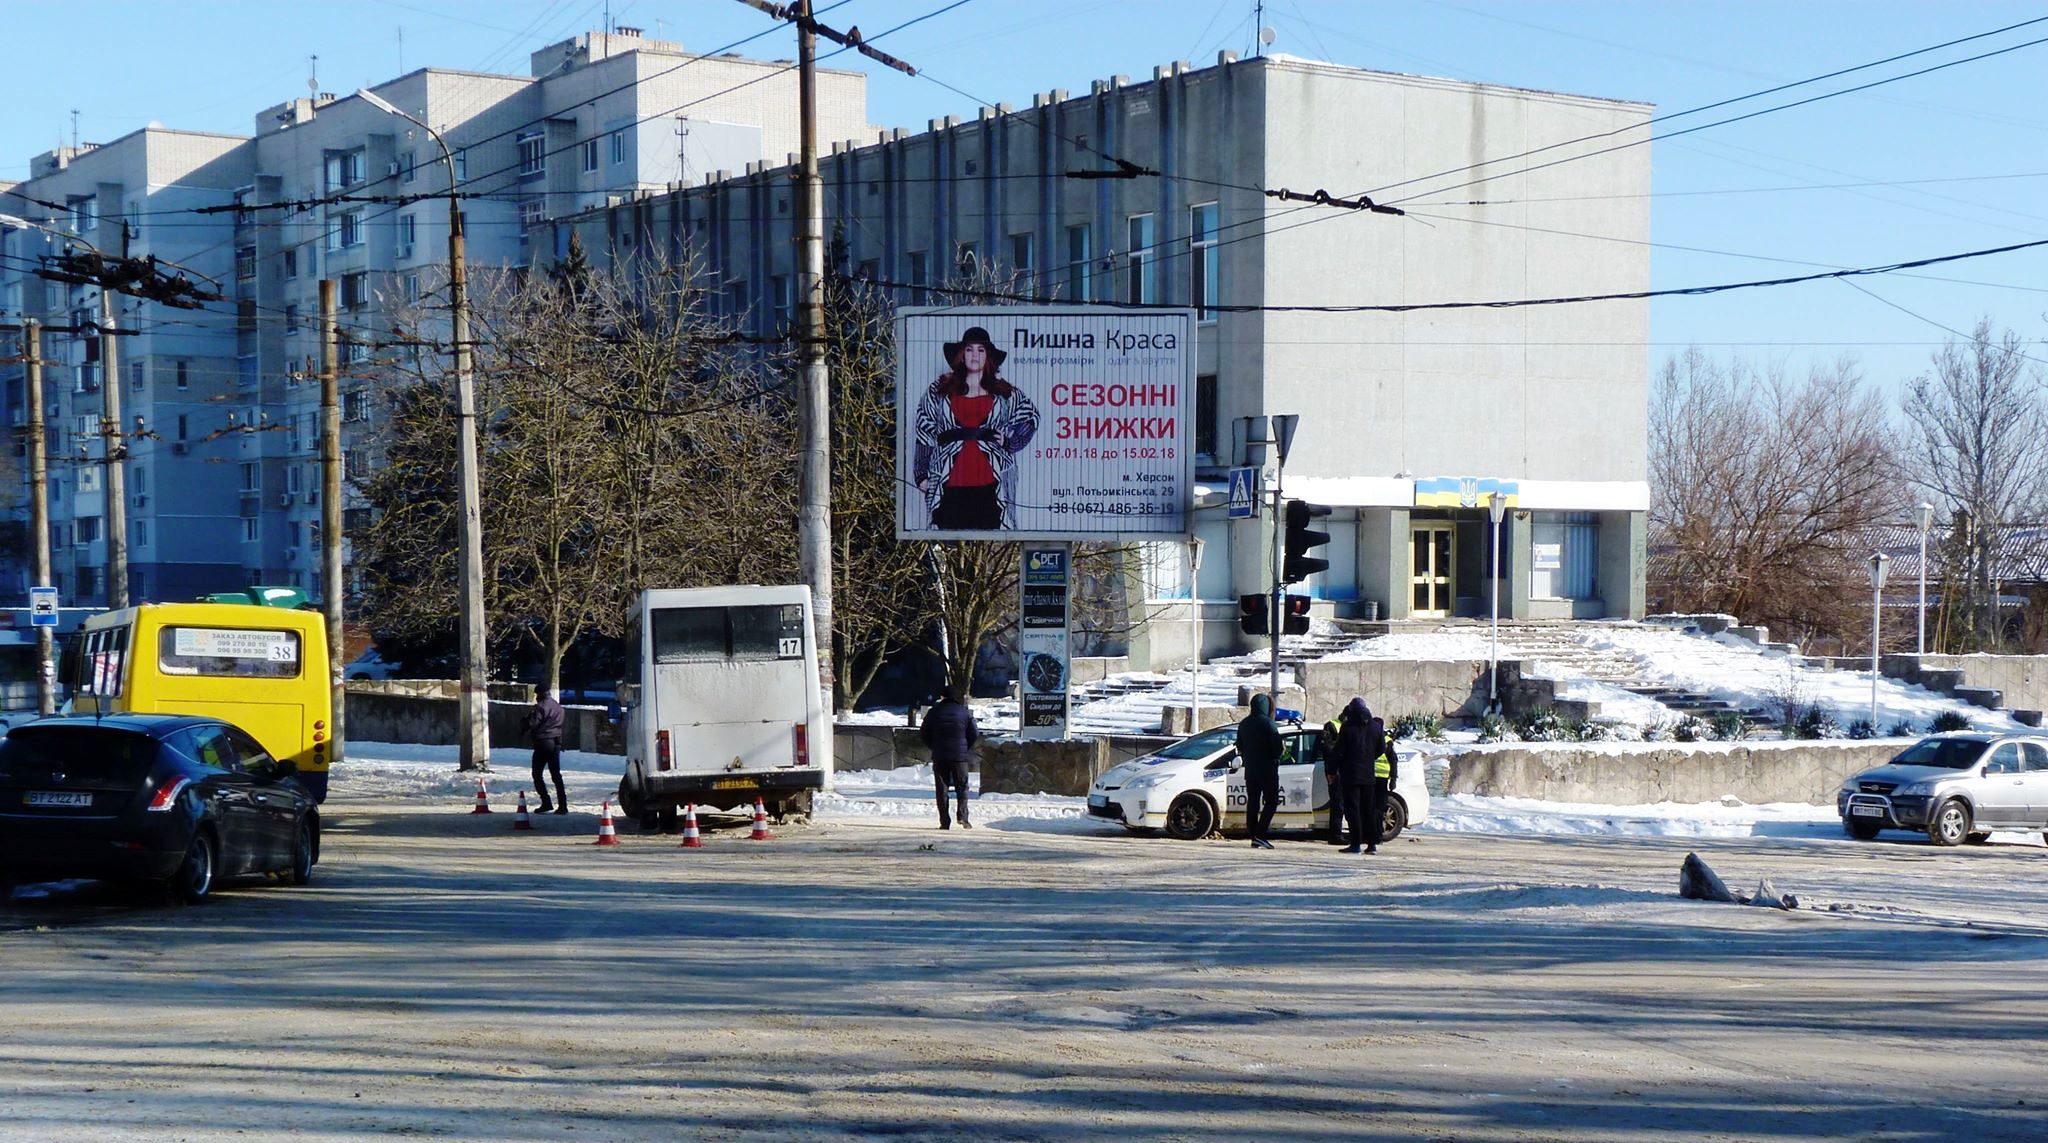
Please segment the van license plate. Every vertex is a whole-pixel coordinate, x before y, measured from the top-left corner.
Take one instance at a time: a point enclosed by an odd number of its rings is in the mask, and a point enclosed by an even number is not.
[[[53,791],[31,791],[24,796],[24,804],[32,806],[67,807],[89,807],[92,803],[92,795],[87,792]]]
[[[714,781],[713,789],[739,789],[752,788],[758,784],[752,779],[746,778],[727,778]]]
[[[1886,811],[1881,807],[1872,805],[1859,804],[1850,806],[1852,815],[1859,816],[1880,817],[1884,816]]]

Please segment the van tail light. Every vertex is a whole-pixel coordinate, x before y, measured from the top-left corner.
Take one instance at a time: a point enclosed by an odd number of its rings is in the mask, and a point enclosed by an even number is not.
[[[663,771],[672,770],[672,753],[669,732],[665,729],[657,732],[657,769]]]
[[[808,726],[803,723],[796,723],[793,728],[793,748],[795,765],[801,767],[810,765],[810,754],[808,738]]]
[[[152,796],[146,808],[150,812],[167,812],[173,808],[179,795],[190,783],[189,778],[175,777],[161,784]]]

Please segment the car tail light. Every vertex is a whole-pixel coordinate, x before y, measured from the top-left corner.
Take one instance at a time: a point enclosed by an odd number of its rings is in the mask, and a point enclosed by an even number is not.
[[[152,796],[146,808],[149,812],[166,812],[172,809],[178,796],[190,782],[188,778],[176,777],[168,780],[158,787]]]
[[[796,766],[808,766],[810,762],[807,725],[803,723],[794,724],[793,749]]]
[[[672,769],[672,758],[669,731],[660,729],[657,733],[657,770],[666,771]]]

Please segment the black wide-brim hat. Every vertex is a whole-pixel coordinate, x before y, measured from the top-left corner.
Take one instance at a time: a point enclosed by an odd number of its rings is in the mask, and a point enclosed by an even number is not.
[[[993,371],[1001,366],[1007,355],[1006,351],[999,348],[993,343],[987,331],[981,327],[970,327],[964,333],[959,341],[943,343],[943,355],[949,367],[958,368],[956,359],[961,349],[968,344],[979,344],[987,350],[989,355],[989,370]]]

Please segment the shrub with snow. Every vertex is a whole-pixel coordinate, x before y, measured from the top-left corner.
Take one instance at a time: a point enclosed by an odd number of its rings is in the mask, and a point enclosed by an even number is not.
[[[1971,725],[1969,717],[1961,712],[1953,709],[1939,712],[1931,722],[1931,731],[1935,734],[1969,729]]]

